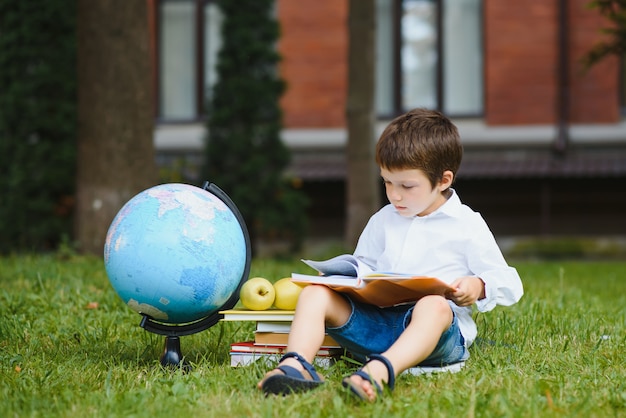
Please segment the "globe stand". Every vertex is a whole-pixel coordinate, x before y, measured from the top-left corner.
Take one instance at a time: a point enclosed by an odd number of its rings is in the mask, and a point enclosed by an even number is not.
[[[186,362],[185,362],[181,352],[180,345],[180,338],[176,336],[166,336],[165,340],[165,344],[163,353],[160,358],[160,363],[163,367],[176,368],[182,368],[182,370],[187,371],[190,369],[190,365]]]
[[[246,251],[246,261],[244,270],[237,288],[230,297],[217,311],[206,317],[197,321],[181,325],[166,324],[156,321],[147,315],[142,314],[141,327],[150,332],[165,336],[164,350],[160,358],[160,363],[163,367],[173,369],[181,369],[184,371],[190,371],[191,367],[182,354],[180,346],[180,337],[203,331],[213,326],[223,319],[224,315],[218,312],[233,308],[239,299],[240,289],[249,276],[251,259],[251,248],[250,237],[242,215],[234,203],[227,194],[214,184],[206,181],[202,188],[216,196],[226,204],[235,216],[239,223],[244,236]]]

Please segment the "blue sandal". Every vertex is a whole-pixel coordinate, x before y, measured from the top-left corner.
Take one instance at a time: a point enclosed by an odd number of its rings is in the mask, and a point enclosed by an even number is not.
[[[383,393],[383,388],[376,381],[372,379],[370,375],[361,368],[361,369],[354,373],[350,376],[343,379],[342,384],[344,387],[349,388],[351,392],[361,400],[366,401],[370,401],[360,384],[356,384],[351,381],[350,377],[355,375],[360,377],[362,379],[368,381],[376,388],[377,394],[380,397]],[[387,358],[378,354],[371,354],[368,361],[377,360],[381,362],[386,366],[388,374],[388,380],[386,385],[390,391],[393,391],[395,383],[395,378],[393,366]]]
[[[288,352],[280,359],[279,363],[288,358],[294,358],[300,362],[304,368],[304,374],[293,367],[284,365],[276,367],[275,373],[265,378],[262,384],[262,390],[266,395],[271,394],[284,395],[292,393],[297,393],[311,390],[324,383],[323,379],[315,370],[313,366],[301,356],[294,352]]]

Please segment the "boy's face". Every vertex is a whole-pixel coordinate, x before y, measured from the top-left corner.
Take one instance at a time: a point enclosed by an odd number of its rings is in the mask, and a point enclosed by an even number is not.
[[[416,169],[393,170],[393,171],[382,168],[380,171],[385,185],[386,193],[389,202],[394,205],[399,214],[406,217],[423,216],[428,215],[444,204],[447,199],[443,193],[451,185],[453,176],[451,172],[447,171],[445,172],[441,181],[433,188],[428,178],[423,171]]]

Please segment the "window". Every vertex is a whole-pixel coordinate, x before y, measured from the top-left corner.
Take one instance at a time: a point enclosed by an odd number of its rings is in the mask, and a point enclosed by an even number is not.
[[[452,116],[475,116],[483,113],[482,0],[377,0],[378,29],[377,36],[376,100],[378,115],[387,117],[399,114],[411,108],[423,106],[442,110]],[[158,119],[168,122],[198,121],[202,118],[204,106],[217,77],[216,68],[217,54],[221,45],[220,32],[222,16],[214,0],[154,0],[157,7],[157,73],[158,103],[156,111]]]
[[[619,94],[620,98],[621,114],[626,116],[626,54],[623,54],[620,58],[620,71],[619,75],[620,79],[619,80],[620,92]]]
[[[470,116],[479,115],[483,112],[482,25],[481,0],[377,0],[378,25],[377,44],[377,110],[380,115],[392,116],[416,107],[436,108],[454,116]]]
[[[158,5],[158,99],[157,118],[167,121],[191,121],[200,119],[207,96],[216,80],[215,65],[221,42],[220,37],[221,15],[215,2],[204,0],[159,0]]]

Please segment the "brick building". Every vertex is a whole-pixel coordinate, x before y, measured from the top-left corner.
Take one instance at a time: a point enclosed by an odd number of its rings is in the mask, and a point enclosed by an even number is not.
[[[530,0],[511,2],[496,0],[377,0],[377,67],[376,84],[379,131],[394,116],[409,108],[421,106],[441,109],[453,119],[460,130],[466,153],[455,187],[465,202],[484,214],[496,235],[566,234],[625,235],[626,195],[620,191],[626,175],[626,126],[622,114],[624,102],[623,67],[619,59],[612,56],[586,72],[581,68],[580,57],[601,39],[600,29],[609,24],[594,10],[587,9],[588,0]],[[312,196],[311,216],[322,235],[338,231],[344,217],[344,148],[346,140],[347,40],[348,0],[276,0],[276,14],[283,32],[278,47],[283,57],[280,70],[289,87],[282,100],[285,128],[282,136],[293,152],[292,171],[304,180],[304,190]],[[177,156],[192,161],[199,156],[204,132],[200,91],[214,83],[214,62],[219,43],[219,12],[210,0],[152,0],[157,56],[158,123],[154,137],[163,165]],[[169,64],[176,62],[190,62],[183,70]]]

